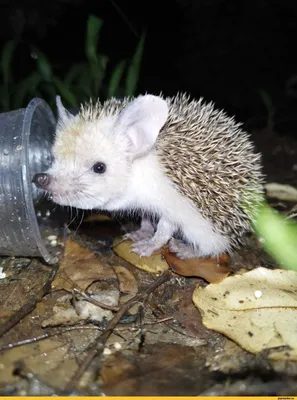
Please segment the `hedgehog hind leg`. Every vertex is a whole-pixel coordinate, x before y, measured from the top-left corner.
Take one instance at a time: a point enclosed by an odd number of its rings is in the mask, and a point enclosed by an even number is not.
[[[170,252],[175,253],[178,258],[183,259],[201,257],[201,253],[199,249],[195,248],[193,245],[185,243],[182,239],[173,238],[169,241],[168,245]]]
[[[143,217],[141,221],[141,224],[139,229],[133,232],[128,233],[124,235],[124,239],[129,239],[133,241],[133,242],[137,242],[141,240],[148,239],[152,238],[155,232],[155,228],[152,223],[148,218]]]

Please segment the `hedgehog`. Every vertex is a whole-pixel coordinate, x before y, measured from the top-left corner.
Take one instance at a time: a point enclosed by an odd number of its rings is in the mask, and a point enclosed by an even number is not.
[[[257,153],[248,133],[242,129],[242,124],[237,122],[223,110],[216,109],[214,103],[192,98],[186,93],[178,93],[174,98],[147,94],[122,99],[112,98],[102,102],[88,102],[82,105],[77,115],[72,115],[63,105],[60,96],[56,98],[58,119],[53,147],[53,163],[49,170],[34,175],[33,181],[37,187],[48,192],[53,201],[59,204],[87,210],[95,209],[116,213],[128,213],[132,216],[136,211],[141,218],[139,229],[124,236],[132,241],[131,250],[141,256],[149,256],[166,245],[180,258],[211,257],[225,253],[230,254],[242,244],[248,233],[252,232],[259,205],[263,199],[264,176],[262,172],[261,155]]]

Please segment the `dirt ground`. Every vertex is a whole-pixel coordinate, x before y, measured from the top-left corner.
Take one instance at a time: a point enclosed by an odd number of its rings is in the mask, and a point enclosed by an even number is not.
[[[116,255],[112,246],[113,240],[132,228],[132,224],[126,221],[93,218],[84,220],[79,227],[75,221],[70,227],[67,251],[58,267],[50,267],[36,259],[2,257],[0,263],[6,277],[0,281],[0,395],[50,395],[55,394],[108,395],[222,395],[227,396],[250,395],[277,395],[288,396],[297,394],[297,361],[271,361],[268,350],[254,354],[247,351],[224,335],[204,327],[200,313],[193,303],[192,296],[196,286],[206,287],[208,283],[204,279],[195,277],[182,277],[170,271],[157,275],[141,270]],[[262,152],[267,180],[297,186],[297,142],[289,136],[280,137],[264,130],[253,134],[258,149]],[[261,266],[272,269],[278,266],[261,248],[255,237],[250,237],[246,245],[231,257],[230,266],[234,272],[244,269],[249,270]],[[269,198],[270,204],[282,211],[289,210],[294,204]]]

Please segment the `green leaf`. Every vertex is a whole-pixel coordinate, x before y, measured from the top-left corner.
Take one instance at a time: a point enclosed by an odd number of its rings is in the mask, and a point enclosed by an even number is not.
[[[90,66],[92,67],[93,87],[94,88],[92,92],[95,97],[99,95],[99,92],[101,88],[102,82],[105,76],[106,71],[108,62],[109,60],[107,56],[102,55],[98,55],[97,64],[98,65],[94,65]]]
[[[76,98],[74,94],[64,82],[60,79],[56,77],[54,79],[54,83],[60,95],[67,101],[70,106],[74,107],[78,107],[78,103]]]
[[[84,80],[88,87],[88,92],[93,96],[98,96],[101,85],[104,78],[107,65],[108,61],[108,57],[104,55],[97,53],[97,48],[101,30],[103,25],[103,21],[99,18],[91,14],[88,19],[87,26],[87,31],[85,45],[85,52],[88,60],[89,70],[87,73],[88,80],[84,76]]]
[[[11,73],[12,69],[12,62],[13,56],[17,43],[15,40],[9,40],[4,46],[1,55],[1,74],[2,72],[3,85],[1,97],[2,101],[2,106],[4,110],[8,111],[10,107],[10,86],[12,79]]]
[[[36,62],[38,70],[44,80],[49,82],[52,81],[53,75],[52,67],[51,67],[50,63],[45,55],[38,50],[35,50],[36,56],[37,54]]]
[[[125,89],[125,95],[128,96],[133,96],[135,93],[139,77],[140,70],[143,53],[145,38],[145,32],[141,37],[130,65],[127,72],[126,82]]]
[[[70,86],[75,83],[74,82],[78,80],[81,75],[83,74],[86,69],[88,69],[88,64],[86,63],[80,63],[72,66],[71,67],[69,71],[67,73],[64,79],[65,85],[66,83],[69,87]]]
[[[266,250],[283,268],[295,270],[297,271],[297,255],[296,251],[297,245],[297,225],[294,221],[286,219],[279,213],[267,205],[263,205],[260,210],[255,226],[256,233],[263,239],[263,246]]]
[[[3,78],[3,84],[8,85],[11,79],[12,62],[13,54],[15,50],[17,43],[15,40],[9,40],[4,46],[1,55],[1,70]]]
[[[118,63],[116,67],[114,69],[111,76],[107,90],[107,96],[108,98],[112,97],[116,95],[119,87],[120,82],[122,78],[127,64],[127,60],[122,60],[122,61]]]
[[[99,39],[100,32],[103,25],[103,21],[99,18],[93,15],[90,15],[87,22],[87,32],[85,44],[85,53],[88,59],[90,64],[97,63],[97,46]]]
[[[82,90],[82,87],[84,92],[88,98],[92,96],[92,81],[90,78],[90,73],[89,69],[84,69],[86,70],[83,70],[81,75],[80,75],[76,86]]]
[[[32,96],[38,97],[36,95],[36,94],[38,87],[40,84],[42,79],[38,71],[36,71],[31,74],[25,78],[19,83],[16,86],[16,88],[13,94],[14,101],[13,102],[13,106],[15,109],[22,108],[26,106],[26,99]]]

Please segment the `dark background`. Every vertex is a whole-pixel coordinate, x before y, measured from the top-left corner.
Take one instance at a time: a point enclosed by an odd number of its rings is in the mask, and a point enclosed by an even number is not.
[[[133,53],[142,32],[146,29],[146,37],[140,77],[137,92],[163,93],[171,96],[178,91],[186,91],[196,97],[202,96],[208,100],[213,100],[218,106],[225,109],[252,128],[267,124],[267,112],[258,90],[265,90],[276,110],[275,121],[277,132],[295,134],[297,118],[297,102],[295,98],[294,79],[297,75],[296,53],[297,49],[297,1],[281,0],[236,0],[232,1],[220,0],[182,0],[160,1],[145,0],[139,1],[121,0],[56,0],[48,1],[8,0],[1,2],[1,11],[0,38],[2,47],[10,38],[19,38],[22,44],[13,66],[14,74],[21,77],[30,72],[34,61],[30,55],[30,45],[35,45],[47,55],[53,64],[65,65],[78,62],[83,58],[83,46],[87,16],[92,13],[100,17],[104,22],[99,44],[100,50],[110,57],[112,65],[124,57],[128,57]]]

